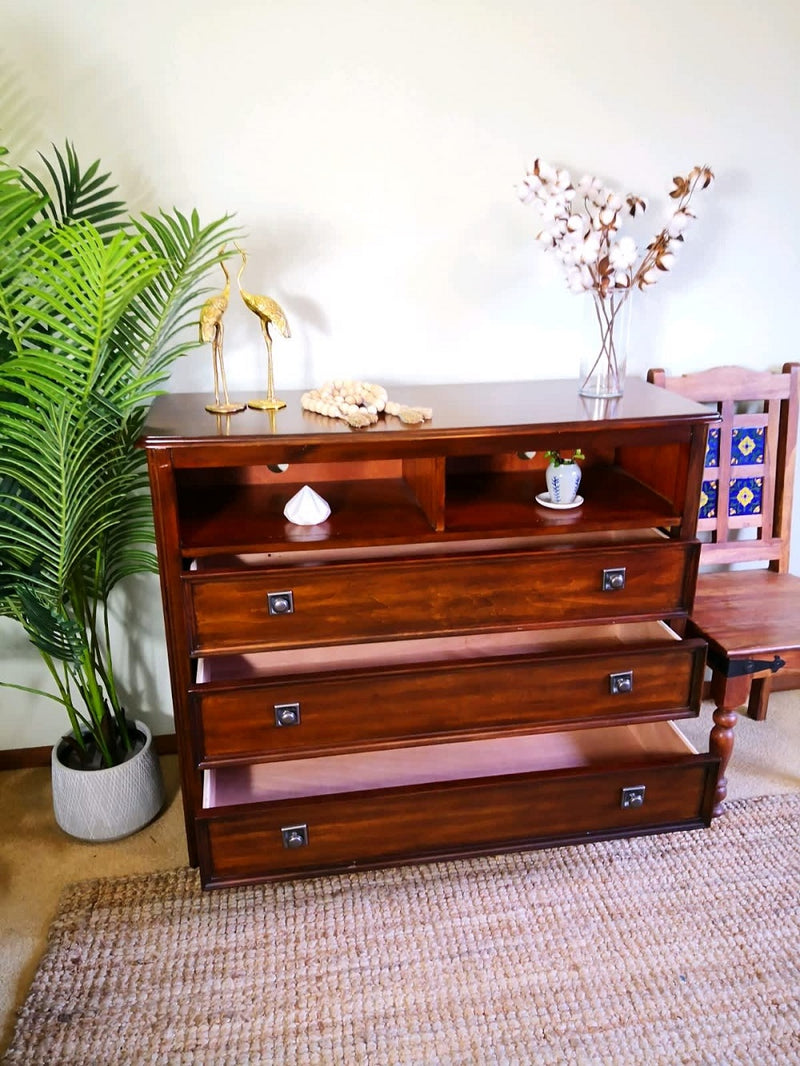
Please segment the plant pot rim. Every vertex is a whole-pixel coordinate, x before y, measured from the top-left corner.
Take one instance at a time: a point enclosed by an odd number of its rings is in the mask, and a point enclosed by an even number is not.
[[[144,741],[140,747],[134,746],[131,751],[123,761],[110,767],[86,768],[78,768],[68,765],[62,761],[59,752],[62,744],[71,737],[72,733],[63,734],[53,746],[51,753],[51,763],[57,763],[60,771],[67,773],[80,774],[106,775],[111,774],[128,765],[132,759],[148,751],[153,743],[152,733],[146,724],[139,719],[127,720],[142,737]]]

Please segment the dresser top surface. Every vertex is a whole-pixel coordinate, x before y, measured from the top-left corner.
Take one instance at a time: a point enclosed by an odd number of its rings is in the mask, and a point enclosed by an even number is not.
[[[433,408],[433,418],[419,425],[406,425],[398,417],[382,416],[374,425],[355,431],[341,420],[302,410],[300,390],[279,390],[278,394],[287,406],[276,412],[248,410],[229,416],[210,415],[203,406],[213,398],[206,393],[170,393],[157,397],[148,416],[141,441],[145,448],[216,443],[225,438],[242,441],[257,439],[323,441],[335,437],[380,437],[400,435],[409,438],[508,435],[527,431],[592,432],[600,428],[629,429],[668,423],[702,423],[714,421],[717,416],[699,405],[634,377],[627,380],[625,396],[607,401],[579,397],[575,379],[515,382],[389,386],[389,398],[401,404]]]

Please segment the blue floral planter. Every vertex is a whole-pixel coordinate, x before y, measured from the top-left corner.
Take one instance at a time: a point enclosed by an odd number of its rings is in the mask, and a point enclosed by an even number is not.
[[[576,498],[581,480],[582,472],[578,464],[573,462],[556,465],[552,463],[546,468],[546,482],[551,502],[562,504],[572,503]]]

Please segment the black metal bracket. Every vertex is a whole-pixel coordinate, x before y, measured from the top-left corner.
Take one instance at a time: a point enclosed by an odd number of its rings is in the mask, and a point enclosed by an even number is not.
[[[707,658],[709,667],[713,670],[721,673],[728,678],[751,675],[768,670],[775,673],[785,666],[786,662],[777,653],[772,660],[742,659],[730,659],[726,656],[716,653],[709,649]]]

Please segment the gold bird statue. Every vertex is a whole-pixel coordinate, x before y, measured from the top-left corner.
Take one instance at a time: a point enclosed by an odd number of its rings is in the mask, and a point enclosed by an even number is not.
[[[244,410],[246,405],[242,403],[232,403],[229,398],[223,356],[223,317],[228,306],[230,290],[230,277],[223,261],[219,263],[225,276],[225,283],[223,291],[208,298],[201,307],[199,324],[201,342],[212,344],[212,354],[215,402],[204,406],[206,411],[217,414],[230,414]],[[220,381],[223,389],[223,401],[220,400]]]
[[[268,361],[267,374],[267,398],[248,401],[248,407],[259,410],[277,410],[286,406],[285,401],[276,398],[274,392],[272,340],[269,330],[270,325],[275,325],[287,340],[291,335],[286,316],[276,301],[266,296],[253,294],[242,288],[241,277],[247,264],[247,257],[245,251],[237,245],[242,261],[237,277],[237,283],[243,301],[248,309],[259,318],[267,350]]]

